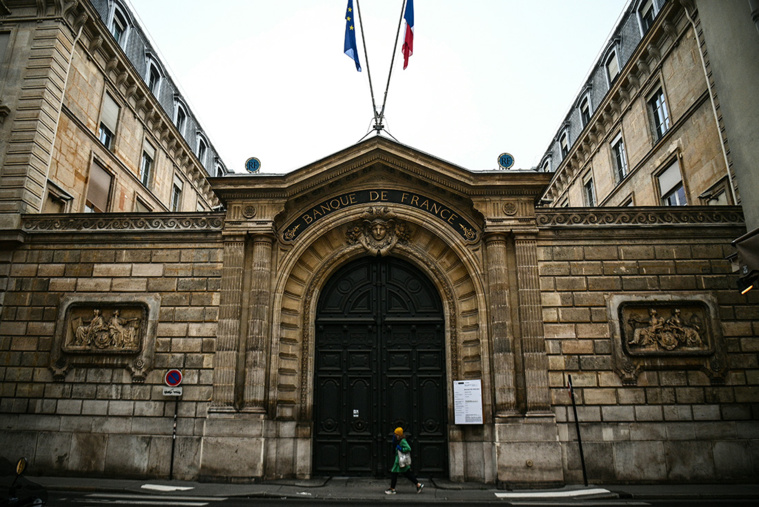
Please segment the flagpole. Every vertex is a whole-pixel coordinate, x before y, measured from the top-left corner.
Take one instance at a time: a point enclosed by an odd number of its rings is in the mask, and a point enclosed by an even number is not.
[[[375,122],[375,129],[377,129],[377,126],[380,121],[377,111],[371,75],[367,49],[364,32],[360,9],[359,0],[356,0],[356,5],[358,13],[360,27],[361,31],[362,42],[364,50],[368,77],[372,102],[373,113]]]
[[[384,112],[386,104],[387,97],[394,64],[394,60],[397,49],[397,45],[400,32],[406,4],[406,0],[403,0],[401,12],[400,16],[392,55],[390,68],[383,100],[382,108],[379,114],[379,119],[381,122],[384,117]],[[379,134],[376,124],[375,128]],[[368,61],[367,66],[368,68]]]

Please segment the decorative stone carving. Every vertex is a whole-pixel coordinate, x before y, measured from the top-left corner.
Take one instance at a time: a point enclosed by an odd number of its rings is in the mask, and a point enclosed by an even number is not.
[[[346,237],[349,244],[359,243],[369,251],[377,255],[386,255],[398,242],[407,243],[411,235],[411,227],[405,222],[400,220],[385,207],[370,207],[362,216],[360,220],[350,223],[347,228]]]
[[[650,225],[705,224],[709,223],[718,224],[743,224],[743,216],[740,208],[732,207],[720,207],[721,209],[712,206],[708,207],[693,207],[687,210],[665,210],[655,207],[631,210],[623,209],[608,209],[588,211],[576,211],[536,210],[537,226],[546,227],[575,226],[582,225],[602,226],[637,225]]]
[[[517,214],[518,210],[518,207],[516,203],[512,202],[507,202],[503,204],[502,209],[505,215],[509,216],[513,216]]]
[[[71,325],[63,347],[68,352],[76,352],[80,351],[89,352],[95,350],[106,353],[126,351],[127,352],[138,352],[142,334],[141,327],[145,321],[144,308],[133,307],[124,309],[115,308],[108,312],[103,313],[100,308],[93,308],[90,321],[86,320],[82,314],[88,312],[89,308],[82,308],[72,309],[68,318]]]
[[[676,295],[670,294],[644,295],[615,295],[608,298],[607,307],[610,322],[613,328],[612,347],[614,367],[625,385],[635,385],[640,371],[653,370],[700,369],[706,373],[715,385],[724,382],[727,365],[720,332],[717,303],[711,295],[684,293]]]
[[[247,205],[243,207],[242,212],[243,216],[248,219],[251,219],[255,217],[257,213],[256,207],[251,205]]]
[[[143,382],[152,365],[160,299],[158,295],[127,295],[79,294],[65,297],[60,305],[51,359],[51,367],[55,380],[63,381],[70,367],[125,367],[131,371],[134,382]]]
[[[708,351],[708,343],[704,321],[706,317],[704,309],[700,307],[690,307],[686,321],[680,308],[666,308],[662,313],[669,311],[670,316],[665,318],[656,307],[649,307],[647,320],[640,316],[646,309],[631,307],[623,304],[621,309],[622,313],[624,344],[628,353],[632,355],[655,354],[665,352],[696,351]]]
[[[223,225],[223,215],[189,213],[185,214],[169,213],[152,213],[148,215],[142,214],[120,214],[116,216],[104,214],[98,214],[101,216],[61,215],[40,217],[30,216],[25,216],[23,220],[23,229],[27,231],[61,232],[82,231],[115,231],[136,230],[140,231],[181,230],[220,230]]]

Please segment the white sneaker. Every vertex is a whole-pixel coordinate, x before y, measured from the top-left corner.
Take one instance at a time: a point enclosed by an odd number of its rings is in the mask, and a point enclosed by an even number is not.
[[[390,495],[395,495],[396,493],[397,492],[393,489],[387,489],[386,491],[385,489],[385,494]]]

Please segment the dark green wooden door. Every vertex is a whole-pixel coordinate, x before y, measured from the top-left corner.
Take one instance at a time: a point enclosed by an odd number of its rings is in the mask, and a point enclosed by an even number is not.
[[[443,306],[436,289],[422,272],[410,264],[399,259],[383,257],[367,257],[344,266],[329,280],[319,298],[316,324],[314,398],[314,475],[386,476],[393,459],[390,439],[394,427],[401,426],[409,433],[415,472],[422,477],[447,476],[446,409],[446,391]]]

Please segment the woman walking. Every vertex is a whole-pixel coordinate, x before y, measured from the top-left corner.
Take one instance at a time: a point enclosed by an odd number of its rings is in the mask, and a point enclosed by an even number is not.
[[[394,462],[391,471],[392,478],[390,488],[385,491],[385,494],[392,495],[397,494],[395,489],[397,482],[399,472],[407,477],[416,487],[417,493],[421,493],[424,486],[422,483],[418,482],[411,469],[410,463],[402,467],[399,465],[399,456],[398,452],[405,453],[409,453],[411,448],[404,436],[403,428],[399,427],[394,430],[393,445],[393,452],[395,456]]]

